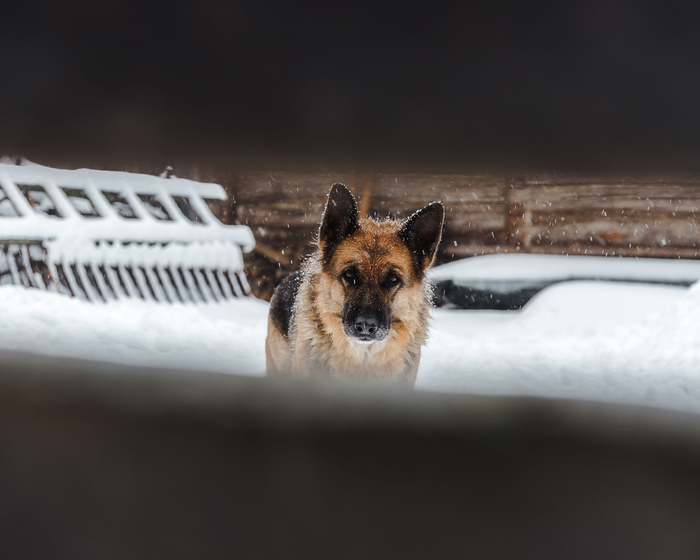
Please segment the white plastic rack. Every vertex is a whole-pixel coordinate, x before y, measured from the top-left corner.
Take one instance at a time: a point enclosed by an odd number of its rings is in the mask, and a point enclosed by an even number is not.
[[[0,163],[0,284],[13,284],[55,291],[96,302],[104,302],[125,297],[155,301],[192,303],[215,302],[250,295],[250,289],[244,273],[242,253],[253,249],[254,239],[248,226],[221,224],[209,207],[226,200],[225,190],[219,185],[171,177],[167,178],[132,173],[89,170],[61,170],[24,162],[19,165]]]

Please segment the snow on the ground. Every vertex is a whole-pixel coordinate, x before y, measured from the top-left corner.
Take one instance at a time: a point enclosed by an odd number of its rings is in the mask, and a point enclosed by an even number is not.
[[[164,304],[125,299],[107,304],[95,304],[49,292],[14,286],[1,286],[0,291],[0,349],[17,350],[59,356],[81,358],[138,365],[258,375],[264,374],[265,366],[264,341],[266,335],[268,304],[253,298],[243,298],[218,304]]]
[[[499,311],[435,310],[430,342],[424,351],[416,387],[425,389],[490,394],[515,394],[647,404],[700,411],[700,283],[688,288],[613,282],[571,282],[552,286],[539,294],[520,311]]]
[[[690,288],[618,282],[570,282],[554,285],[542,291],[520,311],[434,310],[430,340],[423,352],[417,383],[417,389],[492,394],[517,394],[646,404],[700,412],[700,283]],[[0,348],[124,363],[256,375],[264,375],[267,304],[251,298],[217,304],[171,305],[128,300],[106,304],[93,304],[52,293],[4,285],[0,289]]]

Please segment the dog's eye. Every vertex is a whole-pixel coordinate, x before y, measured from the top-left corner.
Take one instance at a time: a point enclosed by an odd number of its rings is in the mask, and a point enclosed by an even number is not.
[[[400,281],[400,277],[396,274],[392,273],[388,275],[386,280],[387,284],[388,285],[392,287],[397,285]]]

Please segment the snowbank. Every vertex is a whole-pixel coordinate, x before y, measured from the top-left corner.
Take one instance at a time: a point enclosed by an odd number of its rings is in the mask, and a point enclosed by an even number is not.
[[[417,389],[491,394],[513,394],[645,404],[700,412],[700,283],[688,288],[672,286],[597,282],[570,282],[547,287],[520,311],[493,311],[435,310],[430,340],[424,351],[417,381]],[[230,301],[222,304],[173,305],[127,300],[105,304],[92,304],[53,293],[11,286],[0,287],[0,348],[121,363],[255,375],[264,375],[267,304],[253,298]]]
[[[0,291],[0,349],[18,350],[43,354],[147,366],[153,366],[254,375],[263,375],[265,367],[264,346],[267,323],[267,304],[253,298],[242,298],[215,305],[162,304],[125,299],[107,304],[94,304],[54,293],[14,286],[1,286]]]
[[[436,310],[430,341],[424,352],[416,387],[425,389],[490,394],[517,394],[655,405],[679,409],[700,411],[700,283],[688,288],[635,284],[596,282],[572,282],[555,285],[543,291],[519,312]]]

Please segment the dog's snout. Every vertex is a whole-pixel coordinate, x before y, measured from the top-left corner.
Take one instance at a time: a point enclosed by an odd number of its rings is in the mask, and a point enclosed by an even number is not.
[[[377,331],[379,326],[379,321],[375,318],[363,316],[358,316],[355,321],[354,326],[356,331],[359,335],[370,336],[374,335]]]
[[[361,342],[378,342],[383,341],[388,336],[390,321],[389,317],[385,317],[386,312],[377,306],[372,306],[366,305],[359,308],[348,307],[343,320],[344,331],[347,336]]]

